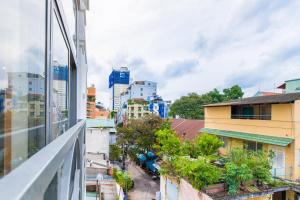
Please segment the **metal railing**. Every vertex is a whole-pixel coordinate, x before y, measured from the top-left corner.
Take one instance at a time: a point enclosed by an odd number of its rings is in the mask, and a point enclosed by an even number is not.
[[[85,129],[85,120],[82,120],[68,130],[63,134],[47,145],[7,175],[0,180],[0,199],[26,199],[30,200],[35,199],[43,199],[50,184],[56,175],[61,177],[56,180],[63,180],[63,183],[56,183],[59,185],[61,184],[70,185],[71,179],[67,176],[62,178],[61,174],[68,174],[72,175],[71,167],[66,167],[68,171],[65,173],[62,172],[62,168],[69,165],[69,163],[65,164],[68,159],[72,161],[72,157],[75,145],[78,140],[82,142],[81,147],[81,151],[83,151],[83,136]],[[75,176],[79,178],[81,183],[74,185],[74,191],[78,192],[77,197],[82,192],[84,195],[83,188],[84,184],[82,184],[83,180],[77,175]],[[63,199],[71,196],[67,194],[52,194],[58,198],[54,199]],[[81,166],[81,173],[83,173],[83,153],[81,152],[80,164]],[[68,193],[69,190],[65,191],[57,190],[61,193]],[[74,173],[78,174],[78,169]],[[69,182],[65,181],[69,179]]]

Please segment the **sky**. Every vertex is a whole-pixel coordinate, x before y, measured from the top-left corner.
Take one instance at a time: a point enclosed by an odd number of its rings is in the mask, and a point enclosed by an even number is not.
[[[90,0],[90,9],[87,13],[87,49],[89,70],[88,71],[88,85],[95,84],[97,91],[97,100],[102,102],[109,107],[110,91],[108,87],[108,77],[112,69],[124,66],[130,68],[132,80],[149,80],[158,82],[158,93],[166,100],[175,100],[191,92],[204,93],[216,88],[221,91],[225,88],[237,84],[241,86],[246,96],[252,96],[258,91],[278,91],[275,88],[286,80],[300,78],[300,1],[278,0],[271,1],[267,0],[252,1],[237,0],[109,0]]]

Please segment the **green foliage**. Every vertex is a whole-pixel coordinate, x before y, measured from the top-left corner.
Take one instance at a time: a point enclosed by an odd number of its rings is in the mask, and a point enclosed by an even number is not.
[[[110,153],[109,151],[109,156],[110,160],[114,161],[119,160],[121,154],[121,150],[118,145],[110,145],[109,149]]]
[[[226,182],[229,186],[229,194],[231,195],[235,195],[237,192],[242,182],[245,181],[251,180],[253,178],[251,169],[250,169],[248,165],[244,164],[242,164],[239,166],[234,163],[233,163],[230,162],[225,165],[226,172],[225,177]]]
[[[182,157],[182,156],[173,160],[173,164],[176,172],[180,177],[186,177],[194,188],[201,190],[203,187],[214,183],[217,183],[219,179],[221,176],[221,170],[217,167],[211,164],[208,160],[204,159],[193,159],[186,157]]]
[[[109,115],[109,118],[112,119],[115,117],[116,113],[115,111],[111,111]]]
[[[134,119],[129,121],[126,127],[117,127],[118,144],[122,144],[133,145],[137,146],[141,149],[147,150],[150,149],[155,142],[155,132],[159,129],[161,128],[163,122],[161,118],[159,116],[153,115],[149,115],[139,119]]]
[[[159,130],[155,133],[156,137],[156,143],[154,146],[154,148],[158,151],[158,155],[163,156],[175,156],[180,154],[180,147],[181,145],[180,140],[176,135],[171,129],[162,129],[164,130]]]
[[[271,171],[272,167],[269,156],[267,153],[259,151],[260,152],[247,151],[247,150],[235,148],[230,151],[228,157],[228,161],[225,166],[226,172],[225,177],[226,181],[229,186],[229,194],[232,195],[236,194],[240,185],[242,181],[246,181],[252,179],[256,179],[258,183],[262,184],[263,183],[270,183],[272,179]]]
[[[255,179],[257,179],[260,184],[264,183],[268,183],[271,182],[272,178],[271,170],[272,168],[271,161],[268,154],[264,152],[250,152],[250,155],[248,160],[247,163],[250,168]]]
[[[198,156],[206,156],[213,155],[217,154],[219,148],[223,146],[224,143],[219,138],[214,135],[206,134],[202,134],[198,136],[197,137],[194,142],[195,148],[194,150]]]
[[[223,92],[223,99],[226,101],[233,100],[241,98],[244,94],[240,86],[236,85],[233,86],[229,88],[224,89]]]
[[[213,90],[207,93],[200,95],[196,93],[191,93],[186,96],[182,96],[181,98],[176,100],[171,106],[169,115],[173,116],[177,115],[182,118],[189,119],[203,119],[204,117],[204,112],[203,105],[207,104],[223,102],[223,101],[227,101],[240,98],[242,97],[244,93],[242,91],[241,87],[237,85],[236,85],[229,88],[227,88],[223,90],[223,94],[221,93],[216,89]]]
[[[133,181],[127,172],[125,172],[118,170],[114,168],[113,171],[113,177],[116,181],[123,189],[126,193],[127,192],[133,188]]]

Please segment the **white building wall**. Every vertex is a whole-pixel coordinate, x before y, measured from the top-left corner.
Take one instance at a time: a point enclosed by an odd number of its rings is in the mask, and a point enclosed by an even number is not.
[[[109,158],[109,148],[110,138],[109,129],[101,128],[87,128],[86,133],[86,152],[89,153],[101,153],[105,154],[105,158]]]
[[[127,84],[114,84],[112,88],[113,92],[112,91],[113,97],[112,95],[113,100],[112,103],[113,103],[112,107],[114,111],[118,111],[119,107],[120,109],[121,99],[121,93],[125,92],[127,90],[128,86]]]
[[[156,96],[157,94],[157,84],[156,82],[148,81],[137,81],[130,85],[130,98],[132,99],[137,98],[141,98],[145,100],[149,100],[149,97]]]

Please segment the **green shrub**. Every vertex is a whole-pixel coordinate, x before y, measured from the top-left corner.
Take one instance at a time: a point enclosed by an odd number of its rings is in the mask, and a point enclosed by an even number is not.
[[[245,164],[242,164],[239,166],[233,163],[227,163],[225,166],[226,173],[225,174],[225,180],[229,187],[229,193],[230,195],[234,195],[238,193],[237,192],[242,182],[245,181],[251,180],[253,178],[251,169]]]
[[[113,177],[116,181],[123,189],[126,193],[127,192],[133,188],[133,181],[127,172],[125,172],[118,170],[114,168],[113,171]]]
[[[218,153],[218,149],[223,146],[224,143],[219,138],[214,135],[206,134],[201,134],[196,138],[194,143],[195,147],[195,153],[199,156],[208,156],[213,155]]]
[[[217,183],[221,176],[221,169],[213,165],[207,160],[203,158],[197,159],[193,159],[186,157],[179,157],[173,161],[175,170],[180,177],[183,177],[187,178],[193,187],[200,190],[205,186],[215,183]]]

